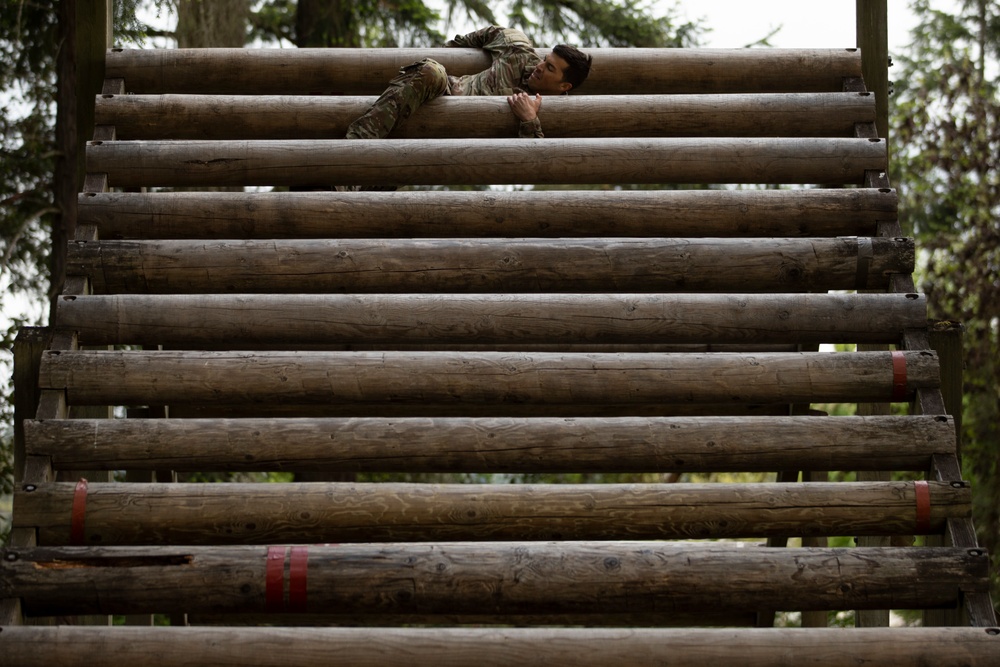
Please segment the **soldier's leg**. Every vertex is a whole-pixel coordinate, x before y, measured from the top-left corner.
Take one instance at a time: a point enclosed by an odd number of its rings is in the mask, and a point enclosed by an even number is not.
[[[431,59],[426,59],[403,68],[397,76],[390,81],[389,85],[375,103],[359,118],[350,125],[346,135],[348,139],[369,139],[386,137],[396,125],[408,118],[420,105],[447,92],[448,82],[446,70],[441,64]]]

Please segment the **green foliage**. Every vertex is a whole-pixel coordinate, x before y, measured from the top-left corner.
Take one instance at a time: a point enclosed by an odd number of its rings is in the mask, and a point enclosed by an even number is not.
[[[917,0],[911,4],[919,19],[911,50],[900,61],[902,71],[895,82],[896,104],[891,119],[898,142],[893,178],[899,189],[901,220],[913,227],[919,246],[927,251],[921,290],[927,294],[930,317],[943,320],[960,320],[964,325],[965,366],[963,426],[964,472],[975,488],[974,518],[981,544],[990,550],[996,564],[1000,564],[1000,369],[1000,174],[997,170],[997,157],[1000,153],[1000,100],[997,77],[1000,51],[1000,5],[984,0],[963,0],[955,13],[936,9],[930,0]],[[994,600],[1000,599],[1000,587],[993,585]]]
[[[585,47],[677,47],[694,45],[703,30],[692,23],[676,24],[676,7],[659,16],[653,14],[653,3],[628,0],[610,2],[597,0],[513,0],[509,12],[509,25],[522,29],[537,44],[548,44],[569,41]]]
[[[445,18],[423,0],[365,0],[350,2],[311,0],[273,0],[259,4],[251,19],[251,38],[266,43],[290,43],[302,47],[347,47],[440,46],[445,40],[444,32],[456,25],[471,29],[490,24],[501,24],[522,29],[536,44],[545,45],[567,42],[584,46],[649,47],[692,46],[703,31],[694,22],[677,23],[675,8],[658,15],[652,2],[633,0],[513,0],[500,4],[488,4],[480,0],[447,0]]]

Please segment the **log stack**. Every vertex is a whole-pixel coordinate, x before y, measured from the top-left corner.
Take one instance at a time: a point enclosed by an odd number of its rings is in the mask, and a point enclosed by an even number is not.
[[[444,98],[428,103],[389,140],[352,142],[339,137],[400,65],[431,55],[455,73],[482,69],[485,56],[473,50],[203,50],[111,51],[69,263],[71,274],[38,364],[37,418],[25,421],[26,466],[15,495],[14,534],[0,564],[0,650],[10,665],[101,663],[311,665],[332,655],[351,665],[701,664],[714,658],[747,665],[784,664],[790,650],[805,664],[994,664],[1000,643],[988,591],[988,560],[971,531],[971,490],[959,471],[954,420],[944,409],[938,356],[928,344],[925,298],[913,288],[913,241],[902,234],[857,50],[737,51],[594,49],[595,74],[578,95],[544,101],[545,140],[515,140],[515,121],[501,98]],[[924,611],[924,628],[774,628],[775,621],[824,627],[835,612],[878,613],[889,610]],[[119,615],[148,627],[34,627],[41,621],[75,615]],[[893,405],[893,414],[827,415],[829,403]],[[398,191],[346,191],[342,186],[386,185]],[[252,473],[276,473],[275,483],[249,482]],[[233,482],[203,483],[203,474],[220,472]],[[113,482],[80,471],[117,471]]]

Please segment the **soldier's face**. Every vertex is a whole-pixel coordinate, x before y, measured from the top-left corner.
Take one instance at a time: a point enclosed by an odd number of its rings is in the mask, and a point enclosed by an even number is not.
[[[564,59],[550,52],[534,69],[528,80],[528,84],[534,93],[555,95],[563,93],[573,87],[570,83],[563,81],[564,72],[568,65]]]

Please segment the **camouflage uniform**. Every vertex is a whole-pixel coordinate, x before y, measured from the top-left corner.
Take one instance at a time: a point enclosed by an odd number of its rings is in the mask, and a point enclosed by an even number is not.
[[[402,68],[397,76],[391,80],[388,87],[366,113],[350,125],[346,135],[348,139],[385,138],[397,124],[404,121],[421,105],[430,100],[443,95],[507,96],[520,92],[530,92],[527,86],[528,78],[541,59],[534,51],[526,36],[519,30],[492,26],[449,41],[445,46],[480,48],[488,52],[493,59],[490,68],[476,74],[457,77],[449,75],[441,64],[431,59],[425,59]],[[537,117],[534,121],[520,122],[519,137],[538,138],[544,137]]]

